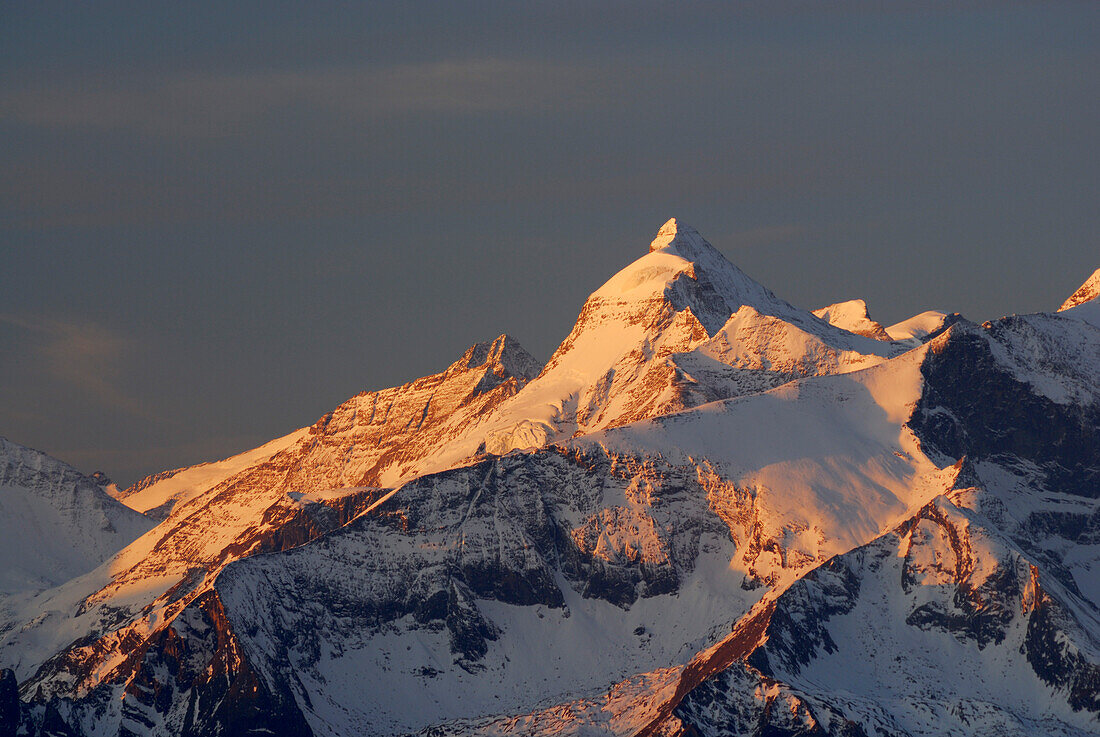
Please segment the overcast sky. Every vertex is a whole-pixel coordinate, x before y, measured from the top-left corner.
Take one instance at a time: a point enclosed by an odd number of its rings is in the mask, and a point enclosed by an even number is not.
[[[605,3],[585,2],[231,3],[1,3],[0,23],[0,434],[126,484],[149,472],[225,457],[307,424],[349,396],[442,370],[470,344],[508,331],[544,360],[567,333],[587,294],[645,250],[659,225],[673,215],[694,226],[743,270],[795,304],[809,308],[859,296],[886,325],[932,307],[978,319],[1056,308],[1100,263],[1100,3],[930,2]]]

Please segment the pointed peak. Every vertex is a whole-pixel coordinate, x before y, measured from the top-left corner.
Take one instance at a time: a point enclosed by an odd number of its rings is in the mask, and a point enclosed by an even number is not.
[[[687,232],[696,232],[692,226],[680,223],[677,218],[673,217],[664,223],[658,231],[658,235],[676,235],[681,229]]]
[[[1100,296],[1100,269],[1097,269],[1062,305],[1058,311],[1061,312],[1093,300]]]
[[[651,243],[648,251],[652,252],[664,249],[671,245],[689,243],[697,246],[699,241],[705,243],[695,228],[679,221],[675,218],[671,218],[660,227],[655,238]]]
[[[520,344],[515,338],[507,334],[502,334],[492,341],[476,343],[466,351],[456,365],[461,368],[466,369],[486,367],[494,370],[501,369],[508,375],[529,380],[538,374],[542,367]]]

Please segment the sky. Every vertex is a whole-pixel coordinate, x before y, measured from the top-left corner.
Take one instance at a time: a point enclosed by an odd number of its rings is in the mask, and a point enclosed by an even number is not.
[[[974,321],[1056,308],[1100,263],[1100,3],[1020,2],[566,2],[179,3],[1,3],[0,23],[0,434],[127,485],[154,471],[225,457],[304,426],[359,391],[393,386],[444,369],[471,344],[508,332],[543,360],[568,333],[588,293],[645,251],[657,228],[671,216],[691,224],[748,274],[807,310],[857,296],[867,300],[873,317],[886,325],[928,309],[960,312]]]

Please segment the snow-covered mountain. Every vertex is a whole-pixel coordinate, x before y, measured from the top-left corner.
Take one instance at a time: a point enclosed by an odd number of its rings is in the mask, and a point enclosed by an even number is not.
[[[94,568],[154,525],[154,521],[114,500],[105,492],[98,479],[83,474],[59,460],[0,437],[0,603],[6,595],[41,591],[65,582]]]
[[[405,462],[443,442],[464,422],[469,422],[518,390],[538,369],[537,363],[511,339],[503,335],[491,343],[476,344],[445,371],[393,389],[360,394],[306,428],[247,453],[223,461],[151,477],[120,494],[126,502],[168,514],[162,523],[131,543],[97,569],[0,614],[0,655],[21,679],[32,675],[45,693],[71,694],[95,684],[115,671],[128,673],[131,644],[145,640],[208,588],[225,565],[238,558],[298,545],[342,524],[388,492],[371,484],[389,464]],[[76,632],[84,635],[79,645],[69,646]]]
[[[517,448],[533,448],[599,430],[724,399],[766,390],[800,377],[849,372],[878,363],[913,347],[909,342],[886,342],[847,331],[783,301],[732,264],[693,228],[671,219],[661,227],[646,254],[616,274],[588,298],[573,328],[535,380],[512,400],[505,402],[466,435],[455,439],[416,470],[421,473],[453,467],[483,452],[502,454]]]
[[[1085,298],[1059,313],[1016,316],[980,325],[934,311],[883,329],[858,299],[811,313],[788,304],[741,272],[691,228],[670,219],[645,254],[589,296],[572,331],[543,368],[507,336],[473,347],[443,373],[350,399],[310,427],[224,461],[156,475],[119,494],[126,503],[165,518],[116,554],[35,596],[13,597],[0,612],[0,678],[0,732],[98,734],[448,735],[453,734],[759,735],[1094,734],[1100,728],[1100,300]]]
[[[871,318],[865,301],[861,299],[855,299],[830,305],[813,311],[814,315],[828,322],[833,325],[857,334],[881,340],[890,340],[891,336],[883,326]]]

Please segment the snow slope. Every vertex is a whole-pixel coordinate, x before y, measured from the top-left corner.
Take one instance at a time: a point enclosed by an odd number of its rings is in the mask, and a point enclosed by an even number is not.
[[[155,522],[115,501],[102,488],[96,480],[58,460],[0,437],[0,562],[0,596],[46,589],[76,577],[92,569],[152,527]]]
[[[853,333],[881,340],[888,340],[892,339],[882,325],[870,318],[866,302],[860,298],[834,304],[813,311],[814,315],[836,326]]]
[[[895,341],[922,342],[943,329],[959,317],[955,315],[948,315],[942,312],[931,310],[919,314],[908,319],[885,328],[886,333]]]
[[[257,448],[217,462],[205,463],[149,476],[119,493],[115,497],[131,508],[158,518],[167,517],[176,505],[193,499],[245,469],[268,460],[273,456],[295,445],[305,437],[310,428],[303,428],[285,436],[271,441]]]

